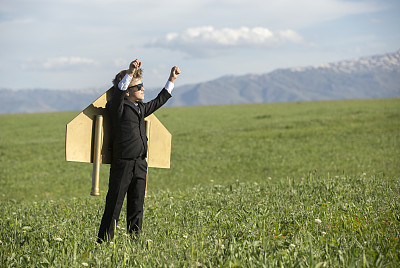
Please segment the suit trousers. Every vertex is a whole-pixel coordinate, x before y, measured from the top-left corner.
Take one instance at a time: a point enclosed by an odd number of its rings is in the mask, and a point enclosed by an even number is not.
[[[145,159],[140,158],[135,160],[123,159],[116,159],[112,161],[110,169],[109,186],[108,192],[106,198],[106,203],[98,234],[98,242],[101,243],[103,241],[112,240],[114,236],[114,230],[118,221],[125,197],[127,194],[127,213],[126,217],[127,227],[127,231],[131,234],[138,234],[142,227],[144,198],[145,194],[147,170],[147,163]]]

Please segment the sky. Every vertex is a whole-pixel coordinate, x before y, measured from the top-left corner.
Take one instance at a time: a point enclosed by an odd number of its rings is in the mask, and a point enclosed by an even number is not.
[[[116,73],[128,67],[129,63],[137,58],[142,61],[144,75],[142,80],[147,88],[162,88],[168,78],[171,66],[178,65],[182,72],[175,84],[180,85],[204,82],[227,75],[238,75],[267,73],[276,69],[315,65],[362,57],[394,52],[400,50],[400,1],[396,0],[234,0],[168,0],[7,0],[0,0],[0,88],[17,89],[66,89],[109,88]]]

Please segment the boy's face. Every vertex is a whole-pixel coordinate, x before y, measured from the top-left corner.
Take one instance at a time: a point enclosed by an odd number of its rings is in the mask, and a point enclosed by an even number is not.
[[[141,80],[140,78],[138,79],[132,79],[131,83],[130,83],[127,91],[126,94],[128,98],[129,99],[134,102],[140,100],[140,101],[144,100],[144,88]],[[140,83],[142,86],[140,87]],[[135,86],[138,85],[139,85],[139,86]]]

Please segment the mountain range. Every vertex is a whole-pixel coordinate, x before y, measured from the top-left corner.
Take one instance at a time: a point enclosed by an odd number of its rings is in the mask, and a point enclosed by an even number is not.
[[[397,52],[336,62],[321,65],[280,69],[264,74],[249,74],[238,76],[224,76],[217,79],[201,83],[179,86],[174,89],[173,97],[167,102],[167,106],[216,105],[251,103],[276,102],[310,101],[315,100],[358,99],[400,97],[400,50]],[[67,90],[54,90],[40,89],[20,90],[0,89],[0,113],[20,113],[66,111],[78,111],[85,108],[106,90],[103,89]],[[159,90],[147,90],[146,99],[150,99],[157,94]]]

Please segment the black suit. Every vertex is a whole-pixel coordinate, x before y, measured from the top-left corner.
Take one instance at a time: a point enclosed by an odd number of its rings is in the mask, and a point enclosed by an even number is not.
[[[169,92],[165,89],[160,92],[157,97],[148,103],[136,102],[137,105],[125,98],[125,92],[114,86],[112,100],[106,104],[111,117],[113,142],[112,143],[113,157],[110,170],[109,185],[109,189],[107,195],[105,208],[98,235],[98,242],[113,238],[115,225],[118,221],[119,216],[126,193],[127,195],[127,230],[131,233],[136,233],[141,230],[142,224],[144,199],[146,183],[147,167],[147,163],[145,159],[147,152],[147,141],[144,118],[151,114],[163,105],[171,96]]]

